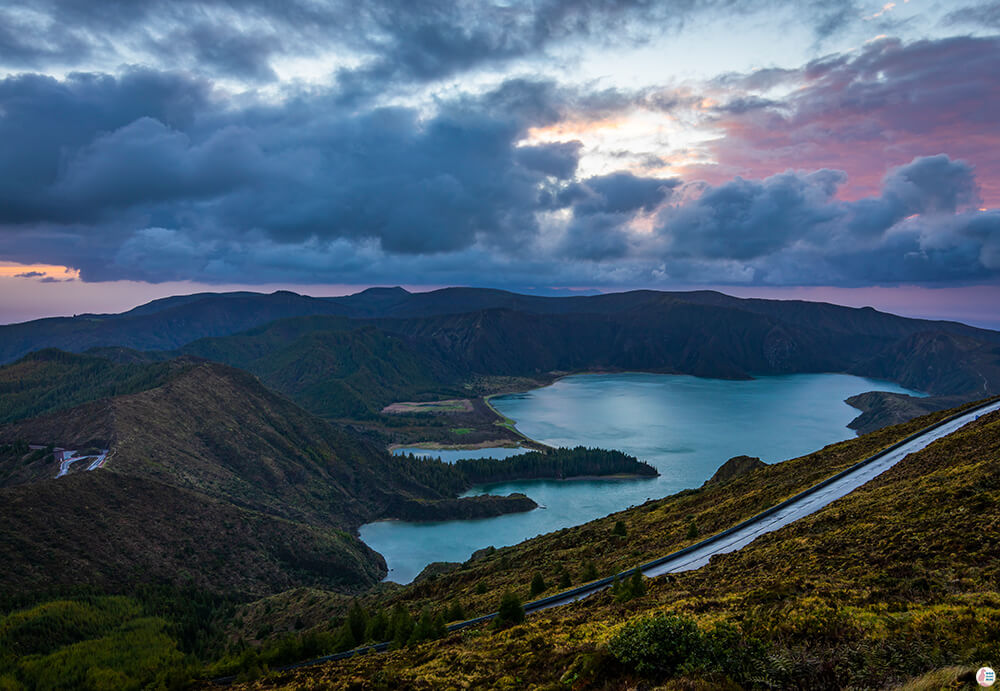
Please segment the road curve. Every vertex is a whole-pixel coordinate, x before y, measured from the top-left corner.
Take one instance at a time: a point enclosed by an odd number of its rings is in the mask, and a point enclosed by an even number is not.
[[[982,415],[1000,409],[1000,401],[994,400],[968,410],[921,431],[860,462],[822,482],[733,527],[686,548],[639,566],[643,575],[650,577],[696,569],[707,564],[712,556],[739,550],[761,535],[771,532],[813,513],[855,490],[895,465],[907,456],[923,449],[935,441],[952,433]],[[579,600],[608,587],[614,581],[613,577],[525,605],[526,611],[537,611]],[[617,575],[620,580],[630,576],[634,569]]]
[[[865,484],[890,468],[909,455],[925,448],[933,442],[954,432],[980,416],[1000,409],[1000,399],[993,399],[931,425],[788,499],[724,531],[683,549],[649,562],[638,567],[645,576],[650,577],[696,569],[707,564],[712,556],[738,550],[762,535],[780,528],[817,511]],[[634,574],[634,568],[614,576],[598,580],[524,605],[525,612],[530,613],[575,602],[610,587],[616,578],[622,580]],[[356,654],[372,651],[380,652],[388,649],[390,643],[384,642],[361,648],[330,655],[279,668],[274,671],[285,671],[349,657]],[[448,631],[455,631],[492,620],[498,615],[494,612],[477,618],[448,625]],[[228,677],[215,682],[228,683],[234,678]]]

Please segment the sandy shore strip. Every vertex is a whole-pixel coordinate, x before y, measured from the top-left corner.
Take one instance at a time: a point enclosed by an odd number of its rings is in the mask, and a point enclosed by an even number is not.
[[[468,444],[445,444],[437,442],[396,443],[389,446],[389,450],[393,451],[400,448],[415,448],[427,450],[474,450],[486,448],[516,448],[520,447],[524,448],[525,452],[536,450],[509,439],[501,439],[499,440],[488,440],[480,442]]]

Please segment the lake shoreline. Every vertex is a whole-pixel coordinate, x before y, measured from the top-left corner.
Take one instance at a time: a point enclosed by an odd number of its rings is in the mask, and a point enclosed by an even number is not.
[[[362,540],[385,557],[394,581],[407,581],[433,561],[461,561],[474,551],[487,545],[502,546],[592,520],[643,502],[701,486],[726,460],[743,454],[775,463],[855,436],[846,425],[858,412],[843,402],[849,396],[884,387],[891,392],[916,393],[887,382],[841,374],[817,375],[756,376],[745,382],[652,372],[590,372],[588,377],[565,372],[552,377],[562,384],[531,387],[526,394],[491,399],[496,408],[524,427],[525,433],[557,445],[618,449],[652,464],[661,476],[637,483],[641,478],[573,477],[553,482],[551,478],[477,484],[471,492],[499,494],[522,492],[547,510],[511,514],[494,519],[417,524],[401,521],[361,527]]]
[[[433,441],[391,444],[388,448],[391,453],[400,448],[416,448],[428,450],[476,450],[486,448],[516,448],[520,445],[528,451],[534,450],[543,451],[554,447],[529,436],[517,428],[517,422],[500,412],[492,403],[492,399],[499,397],[534,392],[548,388],[569,377],[627,374],[674,376],[690,376],[702,379],[717,379],[725,381],[752,381],[761,377],[782,376],[757,373],[751,373],[744,377],[705,377],[669,370],[635,370],[601,369],[602,370],[558,371],[547,373],[545,383],[527,388],[510,390],[486,395],[481,398],[485,406],[498,418],[497,425],[504,427],[521,438],[521,442],[516,444],[507,439],[489,440],[468,444],[450,444]],[[865,409],[844,398],[843,403],[861,410],[862,414],[846,426],[858,435],[864,433],[854,425],[864,418]],[[832,372],[787,373],[791,375],[802,374],[847,374],[843,372]],[[879,393],[875,390],[850,397],[857,398],[866,394]],[[870,423],[863,431],[873,431]],[[894,384],[891,380],[884,380]]]

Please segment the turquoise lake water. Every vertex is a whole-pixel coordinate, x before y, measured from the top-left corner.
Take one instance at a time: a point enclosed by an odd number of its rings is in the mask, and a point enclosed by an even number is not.
[[[747,381],[703,379],[688,376],[629,373],[570,376],[542,389],[491,399],[498,411],[516,421],[518,429],[531,438],[553,446],[590,446],[622,450],[654,465],[661,474],[659,478],[639,480],[586,480],[513,482],[474,488],[467,495],[524,493],[546,508],[488,519],[418,523],[385,520],[361,526],[361,539],[384,556],[390,569],[387,580],[409,583],[430,561],[465,561],[475,550],[491,545],[500,547],[558,529],[578,524],[688,488],[699,486],[731,456],[746,454],[773,463],[805,454],[856,435],[846,426],[859,412],[842,401],[849,396],[871,390],[918,394],[889,382],[838,374],[806,374],[762,377]],[[449,454],[449,462],[461,456]]]

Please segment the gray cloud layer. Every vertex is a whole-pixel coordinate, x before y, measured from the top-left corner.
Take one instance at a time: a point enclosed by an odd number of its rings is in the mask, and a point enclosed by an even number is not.
[[[11,144],[0,152],[0,254],[13,260],[54,262],[80,268],[84,281],[113,279],[233,281],[246,280],[444,282],[536,282],[540,275],[554,282],[633,284],[671,280],[777,284],[953,281],[995,279],[1000,271],[1000,213],[979,211],[974,169],[944,155],[921,157],[887,172],[878,195],[849,203],[835,196],[846,177],[840,171],[787,172],[761,180],[736,179],[716,186],[621,173],[577,179],[578,143],[518,146],[525,132],[583,108],[608,109],[611,97],[581,97],[547,82],[513,81],[479,97],[462,96],[427,118],[410,109],[347,110],[316,92],[280,105],[233,106],[216,98],[207,82],[175,74],[137,70],[117,78],[79,74],[62,81],[28,75],[0,81],[0,139]]]
[[[445,283],[630,285],[667,283],[850,284],[994,280],[1000,277],[1000,213],[979,211],[975,169],[934,149],[886,172],[878,193],[852,202],[837,198],[846,176],[841,170],[787,171],[759,181],[739,178],[716,185],[623,172],[580,178],[580,142],[522,145],[526,132],[573,117],[613,115],[638,103],[668,111],[680,102],[672,95],[610,91],[586,93],[539,79],[509,79],[486,93],[459,93],[437,102],[432,112],[374,105],[366,98],[393,83],[429,81],[485,65],[538,54],[557,41],[634,28],[640,19],[674,26],[696,11],[741,10],[728,0],[688,0],[678,3],[549,0],[536,3],[402,3],[223,2],[146,0],[108,5],[80,0],[46,0],[29,8],[0,4],[0,55],[11,64],[40,68],[132,47],[176,64],[205,66],[201,73],[132,67],[116,75],[81,72],[59,79],[32,73],[7,76],[0,88],[0,259],[72,265],[84,280],[195,280],[213,282]],[[228,97],[215,88],[216,75],[263,81],[273,78],[274,57],[302,53],[304,44],[321,50],[335,45],[362,57],[329,88],[290,89],[281,103]],[[946,65],[950,55],[997,55],[997,40],[959,38],[912,47]],[[906,46],[893,53],[893,84],[880,84],[880,99],[919,93],[921,74],[908,74]],[[805,4],[819,34],[836,30],[856,8],[849,2]],[[736,96],[719,109],[720,116],[739,116],[781,107],[768,99]],[[766,70],[728,82],[782,82],[796,71]],[[837,74],[850,60],[837,55],[805,69]],[[828,107],[817,91],[815,109]]]
[[[594,44],[636,41],[681,28],[690,18],[714,12],[737,17],[778,7],[795,7],[821,39],[862,16],[853,0],[773,0],[751,3],[734,0],[518,0],[509,1],[447,0],[372,0],[368,2],[293,0],[133,0],[113,3],[88,0],[37,0],[29,5],[4,0],[0,2],[0,67],[35,70],[97,63],[112,64],[140,61],[146,64],[168,64],[210,75],[265,82],[274,79],[273,61],[286,56],[352,57],[352,68],[339,68],[339,97],[347,101],[378,93],[390,83],[431,81],[486,65],[495,67],[511,60],[538,56],[556,44],[576,41]]]

